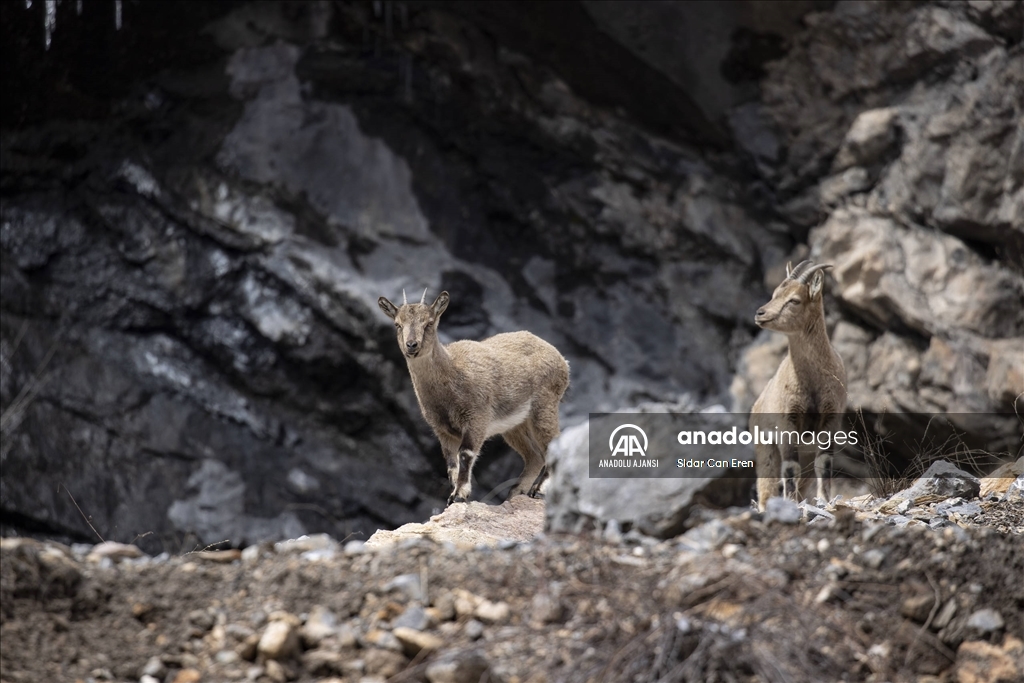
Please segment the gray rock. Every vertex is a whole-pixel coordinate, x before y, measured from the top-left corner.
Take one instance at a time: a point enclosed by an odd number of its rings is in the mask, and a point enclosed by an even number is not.
[[[475,619],[469,619],[464,626],[464,634],[471,640],[476,640],[483,636],[484,631],[484,627],[483,623]]]
[[[338,621],[333,612],[321,605],[316,605],[311,611],[306,621],[298,632],[306,648],[315,648],[325,639],[334,635],[338,632]]]
[[[990,608],[984,608],[974,612],[969,616],[966,624],[968,628],[982,635],[986,635],[1004,628],[1005,622],[1001,615],[997,610]]]
[[[808,516],[809,522],[814,522],[819,520],[824,521],[832,521],[836,518],[833,514],[821,508],[806,503],[802,503],[798,506],[800,510]]]
[[[384,592],[397,591],[403,594],[410,600],[419,602],[423,602],[424,598],[423,590],[419,574],[410,573],[397,576],[384,584],[383,588]]]
[[[683,550],[700,553],[705,553],[718,548],[731,538],[733,534],[732,528],[720,519],[713,519],[705,523],[691,529],[684,533],[679,539],[678,547]]]
[[[156,656],[153,656],[148,659],[146,664],[141,672],[143,676],[149,676],[158,679],[162,679],[167,670],[166,667],[160,657]]]
[[[549,449],[548,461],[550,480],[546,501],[547,528],[552,531],[578,531],[588,528],[604,528],[611,519],[655,538],[667,538],[682,532],[690,510],[699,498],[703,505],[724,507],[748,503],[752,479],[721,468],[700,470],[701,478],[678,475],[673,454],[677,454],[676,438],[679,428],[727,430],[740,422],[740,418],[727,414],[716,415],[689,413],[672,416],[661,413],[630,413],[622,414],[622,422],[636,424],[644,430],[652,447],[647,457],[660,460],[659,477],[606,479],[589,476],[591,461],[609,457],[609,449],[605,443],[591,445],[589,424],[585,423],[566,429]],[[750,447],[723,445],[710,448],[704,457],[753,459]],[[616,414],[601,420],[610,420],[609,425],[620,417]],[[660,406],[652,406],[651,410],[667,410]]]
[[[892,515],[885,517],[885,522],[898,528],[905,528],[913,521],[911,518],[901,515]]]
[[[880,568],[887,554],[886,551],[879,548],[871,548],[862,554],[864,565],[872,569],[876,569]]]
[[[801,512],[797,503],[788,498],[774,497],[768,500],[764,514],[764,518],[766,522],[776,522],[786,524],[794,524],[799,522],[801,518]]]
[[[847,132],[835,162],[836,170],[841,170],[854,166],[867,166],[878,160],[897,140],[896,126],[898,121],[898,110],[894,108],[883,108],[863,112],[859,114]]]
[[[431,683],[477,683],[489,670],[489,663],[482,652],[474,650],[466,652],[445,653],[439,659],[428,664],[425,673],[427,680]]]
[[[396,629],[401,627],[408,628],[419,631],[425,630],[430,624],[430,620],[424,608],[418,605],[413,605],[408,607],[396,618],[392,622],[392,628]]]
[[[980,491],[980,480],[976,477],[943,460],[934,463],[916,480],[912,486],[894,495],[890,501],[912,501],[923,496],[934,496],[944,498],[960,497],[965,499],[976,498]]]
[[[1024,475],[1017,477],[1007,490],[1000,500],[1003,502],[1024,502]]]

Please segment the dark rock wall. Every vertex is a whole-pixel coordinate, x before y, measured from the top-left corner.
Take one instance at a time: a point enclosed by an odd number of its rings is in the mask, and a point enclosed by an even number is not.
[[[556,344],[574,371],[562,421],[576,423],[589,412],[690,394],[699,402],[726,402],[739,357],[755,335],[751,314],[767,297],[765,278],[829,213],[818,187],[857,113],[894,94],[976,73],[1015,89],[1021,51],[1012,24],[1021,5],[982,11],[926,7],[941,25],[918,53],[898,55],[874,87],[852,93],[783,92],[789,78],[806,90],[827,77],[799,72],[814,56],[815,38],[853,21],[849,5],[821,13],[804,29],[795,5],[774,11],[775,3],[737,3],[735,13],[695,17],[684,3],[646,7],[624,23],[626,7],[585,3],[125,3],[122,29],[113,27],[113,3],[85,0],[81,17],[62,2],[49,51],[43,47],[42,5],[2,4],[3,132],[0,143],[3,466],[0,495],[5,527],[84,539],[95,534],[175,551],[226,539],[236,543],[324,530],[340,538],[423,518],[441,503],[447,489],[439,450],[419,414],[389,323],[375,308],[377,296],[453,294],[442,331],[450,340],[526,328]],[[989,210],[982,199],[962,210],[986,222],[987,236],[964,247],[1013,293],[1020,277],[1001,249],[1020,183],[1010,180],[1008,209]],[[497,442],[478,470],[481,496],[517,474],[520,463]],[[849,151],[868,179],[877,178],[899,143],[882,140]],[[672,20],[689,36],[728,36],[730,44],[711,54],[671,42]],[[951,214],[938,228],[961,240],[965,219]],[[1010,95],[993,110],[1020,117]],[[946,14],[968,24],[942,34]],[[917,14],[888,6],[901,26]],[[1002,302],[978,320],[1002,319]],[[891,48],[892,32],[874,39]]]

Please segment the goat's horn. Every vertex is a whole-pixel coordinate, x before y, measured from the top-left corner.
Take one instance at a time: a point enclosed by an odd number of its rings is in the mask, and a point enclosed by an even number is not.
[[[422,296],[421,297],[421,302],[419,303],[424,304],[425,302],[425,296],[427,292],[428,288],[425,288],[425,289]]]
[[[818,264],[816,265],[810,265],[794,279],[803,284],[807,284],[810,278],[815,272],[832,268],[834,264]]]
[[[813,265],[811,261],[807,260],[800,261],[796,267],[792,267],[791,262],[787,265],[787,279],[799,281],[803,274],[804,270]]]
[[[407,303],[406,292],[404,288],[403,289],[403,305],[406,305]]]

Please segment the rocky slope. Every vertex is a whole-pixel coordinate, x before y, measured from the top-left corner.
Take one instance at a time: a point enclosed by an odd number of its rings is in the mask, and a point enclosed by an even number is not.
[[[957,681],[961,683],[1010,683],[1024,676],[1024,595],[1019,577],[1024,565],[1024,477],[983,483],[948,467],[888,500],[856,500],[827,512],[807,507],[807,524],[795,504],[776,497],[764,516],[747,510],[701,511],[678,539],[658,542],[635,532],[510,538],[509,517],[541,527],[544,506],[521,497],[513,516],[502,506],[457,503],[436,519],[343,546],[322,535],[238,549],[149,558],[133,547],[110,543],[68,546],[23,538],[0,542],[0,616],[5,646],[0,671],[4,681],[97,680],[183,683],[201,681],[428,681],[434,683],[625,680],[746,681]],[[1005,480],[1011,490],[977,501],[978,488],[991,488]]]
[[[43,3],[0,6],[5,100],[0,138],[0,334],[4,529],[80,541],[102,536],[174,553],[227,539],[235,546],[322,530],[340,539],[427,518],[446,496],[442,460],[420,416],[389,326],[372,305],[377,296],[449,289],[453,300],[441,330],[453,340],[526,327],[557,345],[572,362],[573,382],[562,419],[567,427],[593,411],[680,398],[745,408],[777,358],[779,340],[756,336],[751,313],[765,300],[787,257],[805,252],[837,263],[829,318],[851,374],[852,407],[876,410],[992,412],[1011,409],[1023,390],[1020,231],[1023,192],[1020,2],[916,5],[739,3],[735,12],[702,16],[682,2],[624,23],[621,5],[542,3],[525,13],[506,3],[325,3],[126,6],[119,31],[109,3],[86,1],[79,16],[72,2],[58,6],[50,48],[43,47]],[[730,48],[700,52],[712,65],[697,71],[664,35],[674,20],[696,34],[730,37]],[[484,496],[518,473],[517,458],[484,456],[476,489]],[[1005,436],[1006,422],[976,429],[982,438]]]

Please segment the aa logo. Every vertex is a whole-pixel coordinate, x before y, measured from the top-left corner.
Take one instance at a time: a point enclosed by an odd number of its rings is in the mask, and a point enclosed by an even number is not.
[[[609,441],[609,447],[613,457],[617,455],[626,456],[636,456],[645,457],[646,451],[648,447],[648,438],[644,431],[638,426],[631,424],[625,424],[616,428],[611,434]],[[635,434],[630,431],[624,432],[616,439],[616,435],[623,430],[632,430],[636,432]],[[639,437],[642,437],[642,447]]]

